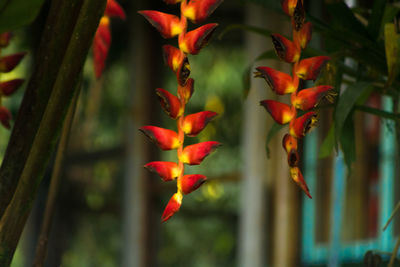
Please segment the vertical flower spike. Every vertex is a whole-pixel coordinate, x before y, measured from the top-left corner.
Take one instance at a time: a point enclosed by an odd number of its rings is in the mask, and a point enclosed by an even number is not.
[[[222,0],[191,0],[187,5],[185,0],[181,7],[182,13],[183,15],[194,23],[199,23],[204,21],[222,2]]]
[[[272,100],[264,100],[260,102],[266,109],[277,123],[282,124],[289,123],[289,133],[283,137],[282,145],[287,154],[287,161],[290,168],[290,176],[309,198],[311,198],[307,185],[299,168],[298,140],[304,137],[317,122],[317,113],[313,111],[308,112],[297,118],[297,109],[307,111],[314,108],[324,99],[333,102],[334,92],[332,91],[333,87],[328,85],[321,85],[302,90],[300,80],[316,80],[323,66],[330,58],[326,56],[318,56],[301,60],[301,52],[307,45],[311,39],[312,33],[312,24],[305,21],[305,13],[303,0],[283,0],[282,5],[283,11],[291,17],[292,33],[292,41],[279,34],[271,34],[272,40],[277,55],[280,59],[292,65],[292,76],[265,66],[256,68],[255,77],[260,77],[264,78],[273,91],[280,95],[291,94],[289,105]]]
[[[175,74],[177,81],[177,96],[159,87],[156,91],[161,105],[170,117],[177,120],[177,132],[153,126],[145,126],[139,129],[163,150],[177,149],[177,163],[171,162],[154,161],[144,165],[148,170],[155,172],[165,181],[177,180],[177,190],[168,203],[162,215],[162,221],[164,222],[171,218],[180,208],[183,196],[193,192],[206,181],[206,176],[199,174],[193,174],[185,175],[185,164],[198,165],[221,144],[212,140],[183,147],[185,136],[193,137],[200,133],[218,113],[208,111],[204,111],[193,114],[185,115],[185,108],[194,92],[194,80],[190,78],[191,70],[187,54],[196,55],[206,46],[217,26],[216,22],[201,26],[187,33],[187,25],[188,19],[195,23],[205,20],[223,0],[163,0],[168,4],[175,4],[180,3],[181,17],[161,12],[150,10],[139,11],[161,34],[165,38],[170,38],[178,35],[178,48],[171,45],[163,45],[164,61]]]
[[[110,17],[116,17],[125,20],[126,16],[124,11],[120,5],[114,0],[107,0],[106,8],[103,16],[101,19],[94,38],[93,43],[93,62],[95,74],[96,78],[99,79],[103,72],[108,54],[111,44],[112,36],[111,38]]]

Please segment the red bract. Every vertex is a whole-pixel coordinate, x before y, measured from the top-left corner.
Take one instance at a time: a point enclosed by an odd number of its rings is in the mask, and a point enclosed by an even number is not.
[[[1,94],[5,96],[9,96],[13,94],[22,84],[24,81],[24,79],[15,79],[7,81],[3,82],[0,82],[0,90]]]
[[[184,0],[163,0],[168,4],[175,4],[181,2],[181,18],[173,15],[151,10],[139,11],[166,39],[177,35],[179,48],[169,45],[163,45],[164,58],[167,65],[175,73],[178,85],[177,96],[159,87],[156,92],[162,106],[170,117],[177,120],[177,132],[153,126],[145,126],[140,129],[163,149],[177,149],[178,163],[157,161],[148,163],[145,167],[159,174],[164,181],[177,180],[177,191],[170,200],[162,215],[162,222],[167,220],[180,209],[183,194],[188,194],[195,190],[206,180],[205,176],[198,174],[184,175],[184,164],[199,165],[204,159],[208,155],[218,147],[221,143],[211,141],[195,144],[184,147],[185,136],[195,136],[203,130],[211,119],[218,115],[214,112],[205,111],[185,116],[185,108],[194,91],[194,80],[190,78],[191,70],[187,54],[197,54],[208,42],[217,25],[216,23],[206,24],[187,33],[187,18],[197,23],[203,20],[214,11],[217,6],[223,1],[219,0],[204,0],[200,1],[194,0],[190,1]]]
[[[181,180],[181,188],[184,195],[188,194],[194,191],[198,188],[207,180],[206,176],[198,174],[193,174],[191,175],[184,175]]]
[[[12,71],[20,62],[26,54],[26,52],[20,52],[22,53],[17,53],[12,55],[6,56],[0,58],[0,72],[5,73]]]
[[[93,42],[93,61],[96,79],[100,78],[104,70],[105,64],[110,47],[111,43],[110,17],[117,17],[122,19],[126,19],[125,13],[121,6],[114,0],[108,0],[104,14],[100,21],[99,25],[96,32]]]
[[[188,102],[192,95],[194,91],[194,80],[191,78],[189,78],[184,86],[182,86],[178,84],[178,94],[180,98],[185,104]]]
[[[309,189],[307,185],[299,168],[297,167],[293,167],[291,168],[290,169],[290,173],[291,177],[300,187],[311,200],[312,198],[312,197],[309,191]]]
[[[185,53],[193,54],[194,55],[199,53],[201,48],[205,47],[206,46],[212,35],[218,25],[219,24],[214,23],[208,24],[202,26],[179,37],[179,49]]]
[[[260,102],[261,105],[265,107],[265,108],[271,115],[276,122],[280,124],[285,124],[291,121],[295,115],[295,111],[288,105],[274,100],[265,100]]]
[[[161,34],[164,38],[171,38],[182,33],[185,29],[185,23],[180,20],[177,16],[157,11],[149,10],[145,10],[137,12],[146,18]]]
[[[296,69],[296,73],[298,77],[304,80],[316,80],[322,68],[330,59],[329,57],[325,56],[316,56],[318,57],[313,57],[301,60],[299,64]]]
[[[292,63],[298,61],[298,60],[300,56],[300,47],[295,44],[295,43],[291,41],[279,34],[272,34],[271,36],[275,50],[279,58],[284,61],[288,63]]]
[[[183,109],[180,102],[179,98],[165,90],[161,88],[159,88],[155,90],[161,105],[165,111],[171,118],[176,119],[176,118],[181,116],[183,112]]]
[[[292,104],[298,109],[306,111],[311,109],[317,106],[323,98],[327,98],[328,100],[333,101],[334,92],[332,91],[333,87],[332,86],[324,85],[320,85],[320,86],[304,89],[295,95],[294,96],[292,100]]]
[[[103,71],[108,53],[111,43],[110,21],[108,17],[102,17],[99,25],[95,34],[93,45],[93,49],[94,65],[96,79],[100,77]]]
[[[139,129],[149,138],[149,139],[155,143],[163,150],[170,150],[178,148],[181,144],[179,140],[178,134],[174,131],[167,129],[154,126],[144,126]]]
[[[210,154],[218,147],[221,145],[219,142],[211,141],[205,141],[207,142],[203,142],[191,145],[185,147],[182,153],[179,157],[180,161],[186,164],[193,165],[199,165],[204,159],[206,157]]]
[[[121,6],[114,0],[107,0],[107,3],[105,11],[105,16],[114,17],[119,17],[117,18],[125,19],[126,17],[125,13]]]
[[[162,222],[164,222],[171,218],[177,211],[179,211],[182,201],[182,194],[180,193],[175,193],[171,198],[168,203],[162,215]]]
[[[302,138],[314,127],[317,122],[317,114],[314,112],[309,112],[291,121],[289,128],[290,134],[294,137],[299,138],[297,139]]]
[[[149,170],[149,171],[157,173],[162,179],[164,181],[170,181],[175,179],[179,174],[179,167],[177,163],[173,162],[158,161],[154,161],[154,162],[147,163],[147,164],[143,166]]]
[[[282,124],[289,123],[289,133],[284,136],[282,144],[287,154],[287,161],[290,168],[290,174],[292,178],[311,199],[310,193],[299,168],[298,140],[304,137],[317,122],[317,113],[313,111],[307,113],[297,118],[297,109],[307,111],[317,106],[324,97],[329,101],[333,101],[334,92],[332,92],[333,86],[323,85],[301,90],[300,85],[302,84],[299,79],[308,80],[316,80],[323,66],[330,58],[326,56],[319,56],[300,60],[301,54],[301,50],[305,48],[311,39],[312,33],[312,24],[305,21],[305,12],[303,4],[303,0],[283,0],[282,5],[283,11],[291,17],[292,33],[292,41],[279,34],[272,34],[271,36],[277,54],[280,59],[292,64],[292,76],[287,74],[273,69],[269,67],[258,67],[255,76],[264,78],[273,91],[278,94],[282,95],[291,93],[290,105],[271,100],[264,100],[260,102],[266,109],[277,123]]]
[[[0,48],[3,48],[8,46],[10,40],[12,35],[11,34],[10,32],[5,32],[0,34]]]
[[[273,69],[268,67],[260,67],[256,68],[258,72],[255,72],[255,77],[260,77],[264,78],[273,91],[275,91],[277,94],[282,95],[292,93],[297,89],[295,86],[292,81],[292,77],[291,76],[287,74]]]
[[[0,106],[0,121],[1,123],[5,128],[10,129],[10,121],[12,118],[12,116],[8,109],[3,106]]]
[[[195,136],[202,131],[211,120],[218,115],[216,112],[208,111],[204,111],[186,116],[184,119],[182,128],[185,134],[192,137]]]
[[[204,21],[222,2],[222,0],[191,0],[187,5],[185,0],[181,7],[182,13],[185,17],[189,19],[194,23],[198,23]]]
[[[293,34],[293,40],[294,38],[295,42],[298,42],[301,48],[304,50],[311,39],[312,35],[312,24],[309,22],[308,22],[303,25],[303,27],[299,30],[301,31],[294,31]]]

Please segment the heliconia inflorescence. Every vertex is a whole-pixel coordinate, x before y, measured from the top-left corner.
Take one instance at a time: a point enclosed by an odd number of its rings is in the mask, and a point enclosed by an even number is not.
[[[93,43],[93,54],[94,66],[95,74],[96,78],[100,78],[103,72],[105,65],[105,63],[111,43],[111,39],[110,18],[117,17],[124,20],[126,17],[125,13],[121,6],[114,0],[107,0],[106,8],[104,14],[101,19],[94,38]]]
[[[204,111],[185,116],[185,107],[194,92],[194,80],[189,78],[191,70],[187,54],[196,55],[206,45],[218,25],[214,22],[199,27],[191,31],[187,32],[187,20],[197,23],[204,21],[218,6],[223,0],[163,0],[168,4],[180,3],[181,17],[153,10],[145,10],[139,11],[160,33],[165,38],[178,37],[178,48],[171,45],[163,45],[164,58],[167,65],[176,75],[178,85],[177,96],[161,88],[155,89],[161,105],[168,116],[177,121],[177,132],[154,126],[144,126],[139,129],[163,150],[177,150],[177,162],[154,161],[144,165],[147,169],[158,174],[163,181],[177,180],[177,191],[170,199],[162,215],[162,222],[166,221],[180,209],[183,196],[192,192],[201,186],[207,179],[204,175],[196,174],[184,175],[184,164],[193,165],[198,165],[221,144],[214,141],[202,142],[184,147],[184,140],[185,136],[193,137],[200,133],[217,114],[211,111]]]
[[[8,129],[11,127],[10,122],[12,118],[10,111],[6,107],[2,105],[2,101],[3,97],[7,97],[11,95],[21,86],[24,81],[24,79],[18,78],[0,82],[0,122],[4,127]],[[20,62],[26,54],[25,52],[22,52],[0,57],[0,73],[7,73],[13,70]],[[0,51],[8,46],[12,36],[10,32],[5,32],[0,34]]]
[[[285,13],[291,17],[292,31],[292,41],[279,34],[272,34],[271,37],[277,55],[281,60],[292,64],[292,75],[287,74],[265,66],[256,68],[255,77],[259,77],[264,78],[273,91],[280,95],[291,94],[290,105],[285,104],[274,100],[264,100],[260,102],[278,124],[289,124],[289,133],[284,136],[283,141],[283,147],[287,153],[287,159],[290,170],[290,176],[296,182],[309,198],[312,198],[308,188],[299,167],[298,140],[304,137],[317,122],[317,114],[313,109],[325,98],[331,102],[335,94],[332,90],[333,86],[323,85],[317,86],[305,89],[300,89],[300,80],[316,80],[322,68],[330,58],[326,56],[319,56],[303,59],[301,59],[301,52],[307,45],[311,38],[312,32],[312,26],[310,22],[305,22],[305,12],[303,4],[303,0],[283,0],[282,6]],[[297,110],[305,111],[306,113],[297,117]]]

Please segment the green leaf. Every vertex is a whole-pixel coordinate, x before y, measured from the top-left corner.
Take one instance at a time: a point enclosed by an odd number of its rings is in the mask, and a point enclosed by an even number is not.
[[[387,23],[384,27],[385,46],[386,58],[388,73],[388,80],[386,86],[390,87],[393,82],[399,71],[399,64],[400,42],[400,35],[396,31],[394,23]]]
[[[253,26],[242,24],[234,24],[227,26],[220,34],[217,39],[222,39],[227,33],[232,31],[235,30],[246,30],[255,33],[260,34],[266,37],[270,38],[270,36],[272,33],[272,32],[264,28]]]
[[[371,16],[370,16],[367,29],[369,33],[372,37],[374,40],[378,39],[380,30],[385,12],[385,8],[387,0],[375,0],[374,3],[372,10]]]
[[[286,126],[287,125],[282,125],[274,122],[274,123],[269,130],[267,135],[266,142],[266,150],[267,156],[269,159],[270,155],[270,151],[269,147],[268,147],[271,140],[282,128]]]
[[[335,125],[335,140],[341,140],[342,130],[344,126],[346,121],[358,99],[364,94],[362,93],[370,92],[373,88],[371,84],[364,82],[359,82],[351,85],[347,87],[345,91],[341,94],[338,100],[334,115]]]
[[[347,118],[345,122],[344,121],[344,126],[340,138],[340,142],[343,153],[345,163],[347,167],[348,171],[348,176],[350,176],[352,171],[352,164],[355,160],[356,156],[355,139],[354,126],[354,122],[353,118],[352,113]]]
[[[330,156],[335,145],[335,133],[334,124],[332,124],[327,135],[321,145],[320,148],[318,157],[321,158],[325,158]]]
[[[35,19],[39,12],[44,0],[4,0],[3,4],[0,4],[0,33],[2,32],[14,30],[25,25],[31,23]]]

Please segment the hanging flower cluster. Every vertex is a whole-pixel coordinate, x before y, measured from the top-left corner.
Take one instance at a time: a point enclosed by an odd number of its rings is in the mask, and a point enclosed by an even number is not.
[[[110,18],[112,17],[116,17],[120,18],[124,20],[126,17],[124,10],[121,7],[115,0],[107,0],[106,9],[102,18],[101,19],[94,38],[93,45],[94,68],[96,77],[97,79],[101,77],[103,70],[105,66],[105,63],[111,43],[111,39]]]
[[[25,79],[17,79],[19,78],[0,82],[0,122],[5,128],[10,129],[10,121],[12,118],[10,111],[6,107],[2,105],[2,101],[3,97],[7,97],[11,95],[21,86]],[[14,54],[0,57],[0,73],[7,73],[13,70],[19,63],[25,55],[25,52],[22,52]],[[0,35],[0,51],[8,46],[11,38],[11,32],[5,32]]]
[[[304,59],[300,59],[301,55],[301,50],[305,48],[311,39],[312,31],[312,26],[310,22],[305,22],[305,12],[303,4],[303,0],[283,0],[282,6],[285,13],[291,17],[293,40],[289,40],[280,34],[272,34],[271,37],[277,55],[281,60],[292,64],[292,75],[287,74],[268,67],[258,67],[254,77],[259,77],[264,78],[273,91],[279,95],[291,94],[290,101],[291,105],[272,100],[264,100],[260,102],[270,114],[276,122],[283,125],[289,123],[289,133],[284,136],[283,141],[283,147],[287,153],[287,159],[290,170],[291,178],[296,182],[309,198],[312,198],[307,185],[299,168],[298,140],[303,138],[317,122],[317,113],[311,110],[318,105],[321,100],[325,98],[332,102],[334,94],[332,86],[325,85],[321,85],[301,90],[301,80],[316,80],[322,68],[330,58],[326,56],[318,56]],[[302,110],[304,114],[298,117],[298,110]]]
[[[187,31],[187,19],[196,24],[205,20],[223,0],[193,0],[189,1],[183,0],[163,0],[168,4],[175,4],[180,3],[181,17],[157,11],[149,10],[139,11],[161,34],[165,38],[170,38],[178,36],[179,49],[170,45],[164,45],[163,50],[166,64],[176,75],[178,85],[177,96],[161,88],[156,89],[156,93],[163,108],[170,118],[177,120],[177,132],[154,126],[144,126],[139,129],[163,150],[177,150],[178,162],[153,161],[145,165],[147,169],[158,174],[164,181],[177,180],[177,191],[169,201],[162,215],[162,222],[167,220],[178,211],[181,205],[183,196],[190,193],[200,187],[206,180],[205,175],[195,174],[184,175],[184,164],[193,165],[198,165],[221,144],[214,141],[202,142],[184,147],[184,136],[194,137],[204,129],[210,120],[218,114],[211,111],[204,111],[185,116],[185,107],[194,92],[194,80],[190,77],[190,66],[187,54],[196,55],[206,45],[217,26],[216,22],[201,26],[191,31]]]

